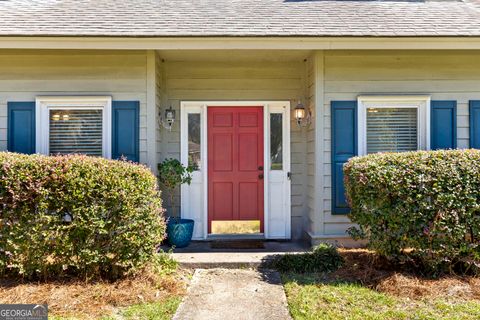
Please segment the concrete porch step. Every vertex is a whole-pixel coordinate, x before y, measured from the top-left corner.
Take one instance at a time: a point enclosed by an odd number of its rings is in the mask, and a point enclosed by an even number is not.
[[[265,249],[211,249],[209,241],[196,241],[191,243],[189,247],[185,248],[174,249],[172,255],[175,260],[178,261],[181,267],[194,269],[227,268],[233,269],[244,268],[258,268],[278,254],[293,253],[298,253],[307,251],[310,247],[305,243],[301,242],[271,241],[265,241]],[[168,247],[163,248],[163,251],[169,251]]]

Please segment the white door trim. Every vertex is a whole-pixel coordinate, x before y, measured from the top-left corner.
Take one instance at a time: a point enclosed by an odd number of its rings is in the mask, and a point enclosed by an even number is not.
[[[206,239],[208,235],[208,144],[207,146],[208,128],[208,107],[223,106],[236,106],[240,107],[257,106],[262,106],[264,111],[264,166],[265,170],[264,179],[264,238],[289,239],[291,236],[291,201],[290,197],[291,189],[291,184],[287,177],[287,173],[290,172],[290,101],[181,101],[180,106],[181,122],[180,143],[181,147],[180,154],[182,164],[188,165],[188,126],[187,121],[189,113],[198,113],[201,117],[201,168],[197,175],[194,171],[192,185],[182,185],[181,192],[181,216],[184,218],[190,218],[198,221],[194,234],[194,240]],[[275,113],[283,112],[284,116],[283,125],[283,144],[284,166],[283,171],[285,175],[285,195],[283,200],[285,229],[281,234],[270,231],[270,221],[273,217],[270,212],[269,198],[270,154],[270,129],[269,116],[272,111]],[[201,213],[199,216],[191,206],[190,201],[192,197],[196,198],[196,209],[201,208]]]

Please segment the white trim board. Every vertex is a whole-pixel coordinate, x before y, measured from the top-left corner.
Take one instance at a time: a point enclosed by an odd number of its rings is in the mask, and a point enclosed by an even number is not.
[[[352,50],[356,49],[415,50],[480,50],[480,37],[371,37],[97,37],[81,36],[63,37],[5,36],[0,38],[0,49],[95,49],[144,50],[194,50],[213,49],[218,50],[225,49],[300,50]]]
[[[265,170],[264,177],[264,237],[270,239],[291,239],[291,183],[287,176],[290,171],[290,101],[182,101],[180,106],[181,128],[181,161],[184,165],[188,165],[188,125],[187,120],[189,112],[200,114],[201,128],[201,170],[193,173],[191,185],[181,185],[181,217],[194,219],[196,223],[193,238],[197,240],[207,239],[208,235],[208,148],[207,139],[208,107],[221,106],[243,107],[254,106],[262,106],[264,111],[264,166]],[[284,167],[280,170],[270,170],[270,144],[269,140],[270,128],[269,113],[283,113],[283,145]],[[272,192],[275,192],[275,203],[270,202],[273,198]],[[283,193],[283,199],[279,199],[279,192]],[[280,202],[280,206],[276,206]]]
[[[36,114],[36,149],[38,153],[48,155],[49,153],[49,111],[56,109],[98,109],[102,110],[102,122],[103,127],[102,144],[103,154],[101,155],[105,158],[111,158],[112,128],[111,114],[112,100],[111,96],[38,96],[36,99],[36,106],[35,110]]]

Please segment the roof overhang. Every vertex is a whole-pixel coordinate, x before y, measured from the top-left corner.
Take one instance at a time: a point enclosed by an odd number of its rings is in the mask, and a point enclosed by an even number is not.
[[[384,50],[475,50],[480,49],[480,37],[185,37],[181,38],[167,37],[146,38],[126,37],[5,37],[0,37],[0,49],[84,49],[149,50],[228,50],[236,49],[243,50],[361,50],[371,50],[375,49]]]

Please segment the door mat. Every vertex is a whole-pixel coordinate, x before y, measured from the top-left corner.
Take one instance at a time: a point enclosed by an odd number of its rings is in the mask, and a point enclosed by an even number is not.
[[[212,249],[265,249],[264,242],[260,240],[229,240],[221,241],[217,240],[211,242],[210,245]]]

